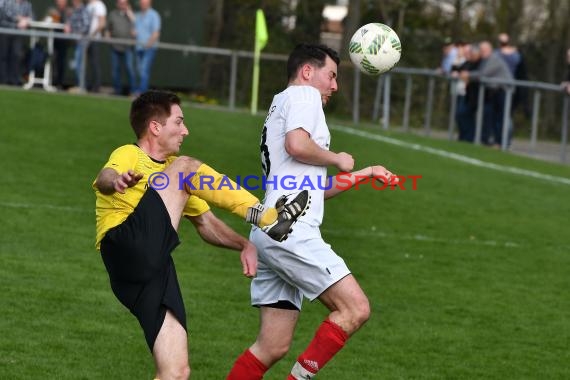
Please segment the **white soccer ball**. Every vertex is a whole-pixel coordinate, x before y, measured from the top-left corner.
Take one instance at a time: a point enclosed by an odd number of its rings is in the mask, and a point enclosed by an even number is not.
[[[359,28],[352,37],[349,44],[349,50],[351,61],[364,73],[370,75],[378,75],[386,72],[393,68],[398,62],[401,56],[401,44],[398,36],[389,26],[379,23],[369,23]]]

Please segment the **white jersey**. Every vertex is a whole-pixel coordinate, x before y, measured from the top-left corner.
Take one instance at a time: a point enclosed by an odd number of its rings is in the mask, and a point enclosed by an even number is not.
[[[272,207],[281,195],[295,194],[302,190],[308,190],[311,196],[311,204],[305,216],[298,220],[318,228],[322,222],[324,209],[324,194],[327,184],[326,166],[318,166],[306,164],[296,160],[285,151],[285,134],[300,127],[309,133],[311,139],[319,146],[324,149],[329,150],[330,140],[330,133],[326,122],[322,104],[321,96],[318,90],[310,86],[290,86],[274,97],[265,122],[261,139],[261,157],[264,174],[267,178],[265,199],[263,204]]]
[[[107,13],[107,9],[105,5],[102,1],[98,0],[93,2],[88,3],[87,10],[89,14],[90,20],[90,26],[89,35],[95,37],[101,37],[101,33],[100,31],[96,33],[95,32],[99,27],[99,17],[106,17]]]

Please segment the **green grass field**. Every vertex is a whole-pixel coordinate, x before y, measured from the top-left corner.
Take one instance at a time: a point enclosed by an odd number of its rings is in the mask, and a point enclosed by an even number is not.
[[[369,297],[373,313],[370,321],[320,374],[318,379],[570,379],[570,237],[568,233],[570,185],[556,178],[570,179],[570,167],[535,161],[486,148],[395,133],[381,134],[410,145],[400,146],[333,129],[332,150],[353,152],[358,167],[380,162],[401,175],[423,175],[416,190],[375,191],[369,186],[328,201],[323,230],[324,237],[344,257]],[[94,195],[90,184],[111,152],[116,146],[135,141],[127,120],[129,101],[4,90],[0,92],[0,152],[4,166],[0,196],[1,228],[0,241],[0,379],[152,379],[154,366],[137,321],[113,298],[99,253],[94,248]],[[249,306],[249,281],[242,276],[237,252],[210,247],[201,241],[189,222],[180,227],[181,244],[174,254],[188,313],[189,339],[193,379],[224,379],[235,358],[256,338],[258,311]],[[263,117],[188,107],[183,107],[190,132],[181,152],[201,158],[229,176],[260,174],[258,142]],[[297,355],[306,345],[327,311],[318,302],[304,305],[291,353],[268,373],[266,379],[284,379]],[[474,165],[432,153],[437,149],[498,165],[499,170]],[[216,213],[238,231],[247,235],[249,227],[233,216],[216,209]],[[503,168],[517,168],[552,176],[541,178],[505,172]],[[378,127],[357,127],[371,134],[380,134]]]

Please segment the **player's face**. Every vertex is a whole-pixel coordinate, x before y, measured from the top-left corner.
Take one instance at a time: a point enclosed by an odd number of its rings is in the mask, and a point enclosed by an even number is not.
[[[332,94],[338,90],[337,75],[337,65],[328,55],[325,61],[325,65],[320,68],[315,68],[314,74],[311,78],[311,85],[319,90],[321,95],[323,107],[327,104]]]
[[[176,105],[171,105],[171,115],[161,127],[159,139],[162,149],[170,154],[175,154],[179,152],[182,143],[184,139],[189,133],[187,128],[184,123],[184,117],[180,106]]]
[[[147,10],[151,5],[151,0],[140,0],[139,4],[141,9],[143,10]]]

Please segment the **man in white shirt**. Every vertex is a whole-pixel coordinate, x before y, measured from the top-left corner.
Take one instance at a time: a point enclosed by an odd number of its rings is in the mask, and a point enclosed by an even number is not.
[[[102,36],[102,32],[106,26],[107,9],[104,3],[100,0],[88,0],[87,8],[90,18],[90,22],[89,37],[98,39]],[[99,92],[101,81],[101,75],[99,53],[100,45],[96,42],[90,42],[88,49],[88,66],[91,72],[91,81],[88,89],[93,92]]]
[[[350,172],[354,166],[354,158],[346,152],[335,153],[329,150],[330,136],[323,109],[338,88],[337,79],[338,53],[323,45],[300,44],[290,54],[287,66],[289,85],[285,90],[275,96],[264,125],[261,140],[262,167],[267,178],[267,187],[264,202],[269,205],[283,195],[293,196],[288,179],[297,184],[303,183],[308,186],[312,204],[304,216],[300,217],[294,230],[285,241],[279,242],[266,237],[259,229],[253,227],[250,238],[258,250],[258,272],[251,285],[251,303],[260,309],[260,329],[255,343],[237,359],[227,380],[260,380],[267,370],[288,352],[305,295],[311,301],[318,299],[331,311],[327,319],[322,323],[308,347],[298,358],[287,379],[312,379],[323,366],[343,347],[348,338],[368,320],[370,312],[368,299],[345,263],[321,237],[320,231],[324,210],[324,201],[365,180],[376,178],[395,183],[392,173],[381,166],[371,166],[343,175],[341,187],[336,177],[331,177],[327,183],[327,166],[335,166],[340,172]]]

